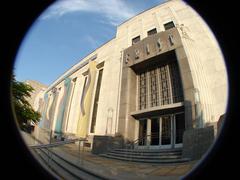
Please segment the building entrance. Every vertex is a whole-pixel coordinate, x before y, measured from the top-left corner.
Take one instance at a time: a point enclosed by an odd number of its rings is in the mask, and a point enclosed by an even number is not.
[[[166,148],[175,148],[182,147],[183,132],[185,130],[184,113],[175,113],[177,114],[163,115],[165,116],[154,117],[142,120],[140,120],[139,125],[139,139],[138,146],[141,148],[153,148],[151,149],[161,148],[165,149]]]

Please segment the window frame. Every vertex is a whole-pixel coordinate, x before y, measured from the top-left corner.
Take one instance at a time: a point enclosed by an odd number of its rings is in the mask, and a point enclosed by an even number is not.
[[[163,24],[165,31],[173,28],[176,27],[174,22],[172,21],[168,21],[170,22],[167,22]],[[170,26],[172,24],[174,26],[170,27],[166,27],[166,26]]]
[[[139,35],[133,38],[132,39],[132,45],[136,44],[141,41],[141,36]],[[136,42],[134,41],[137,40]]]
[[[150,36],[155,35],[153,34],[157,34],[157,28],[154,28],[152,29],[148,31],[147,30],[147,35]],[[153,32],[153,33],[152,34],[152,32]]]

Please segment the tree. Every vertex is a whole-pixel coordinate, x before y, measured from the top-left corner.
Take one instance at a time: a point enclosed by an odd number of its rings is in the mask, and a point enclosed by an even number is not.
[[[30,126],[31,126],[31,122],[37,123],[40,119],[41,115],[32,108],[30,104],[27,100],[27,98],[31,96],[31,92],[35,91],[34,90],[31,86],[23,82],[16,81],[15,77],[13,75],[12,82],[12,95],[13,106],[14,106],[17,119],[17,121],[21,129],[26,131],[29,130]]]

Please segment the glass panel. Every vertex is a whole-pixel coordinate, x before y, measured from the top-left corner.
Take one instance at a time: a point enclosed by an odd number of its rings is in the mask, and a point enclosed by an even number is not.
[[[146,145],[146,139],[147,125],[147,120],[146,119],[144,120],[140,120],[139,123],[139,143],[138,141],[139,145]]]
[[[177,114],[175,115],[176,127],[176,142],[175,142],[176,144],[181,143],[182,143],[183,139],[183,135],[185,128],[184,113],[180,113],[182,114]]]
[[[161,141],[162,145],[166,145],[171,144],[171,117],[169,116],[165,116],[163,117],[162,118],[162,128]]]
[[[151,119],[151,145],[159,145],[159,131],[160,127],[159,124],[160,126],[159,120],[158,118],[155,118]]]

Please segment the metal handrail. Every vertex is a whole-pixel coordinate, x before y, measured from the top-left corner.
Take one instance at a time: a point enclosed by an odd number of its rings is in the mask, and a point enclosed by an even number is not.
[[[146,135],[143,137],[137,139],[132,142],[131,142],[125,145],[128,147],[130,147],[130,149],[133,149],[136,143],[137,145],[139,142],[143,142],[144,139],[146,141],[148,137],[154,137],[152,138],[156,137],[152,135],[155,135],[153,133],[150,135]]]
[[[52,143],[47,144],[33,145],[29,146],[30,148],[35,149],[43,149],[47,150],[47,155],[48,153],[47,159],[48,157],[47,164],[51,169],[50,161],[51,162],[53,158],[53,152],[49,149],[51,148],[60,146],[68,144],[74,143],[78,141],[79,142],[78,151],[79,152],[77,163],[79,163],[81,158],[81,164],[83,164],[83,159],[84,159],[83,155],[84,151],[84,142],[88,141],[87,140],[86,138],[79,138],[75,139],[68,140]],[[82,147],[82,153],[80,153],[81,150],[80,146],[81,148],[81,142],[83,142]]]
[[[135,145],[138,144],[140,143],[138,142],[142,142],[143,145],[143,141],[145,141],[149,138],[147,137],[151,137],[151,139],[158,138],[159,138],[159,133],[151,133],[150,135],[146,135],[131,142],[126,144],[126,147],[130,149],[134,149]],[[182,134],[184,130],[179,130],[174,133],[176,134]],[[162,133],[161,138],[163,139],[170,136],[166,135],[163,135]]]
[[[79,138],[81,139],[75,139],[62,141],[53,143],[46,144],[34,145],[32,145],[28,146],[35,149],[36,147],[36,149],[39,148],[47,148],[54,147],[67,144],[73,143],[77,141],[88,141],[85,139]]]

